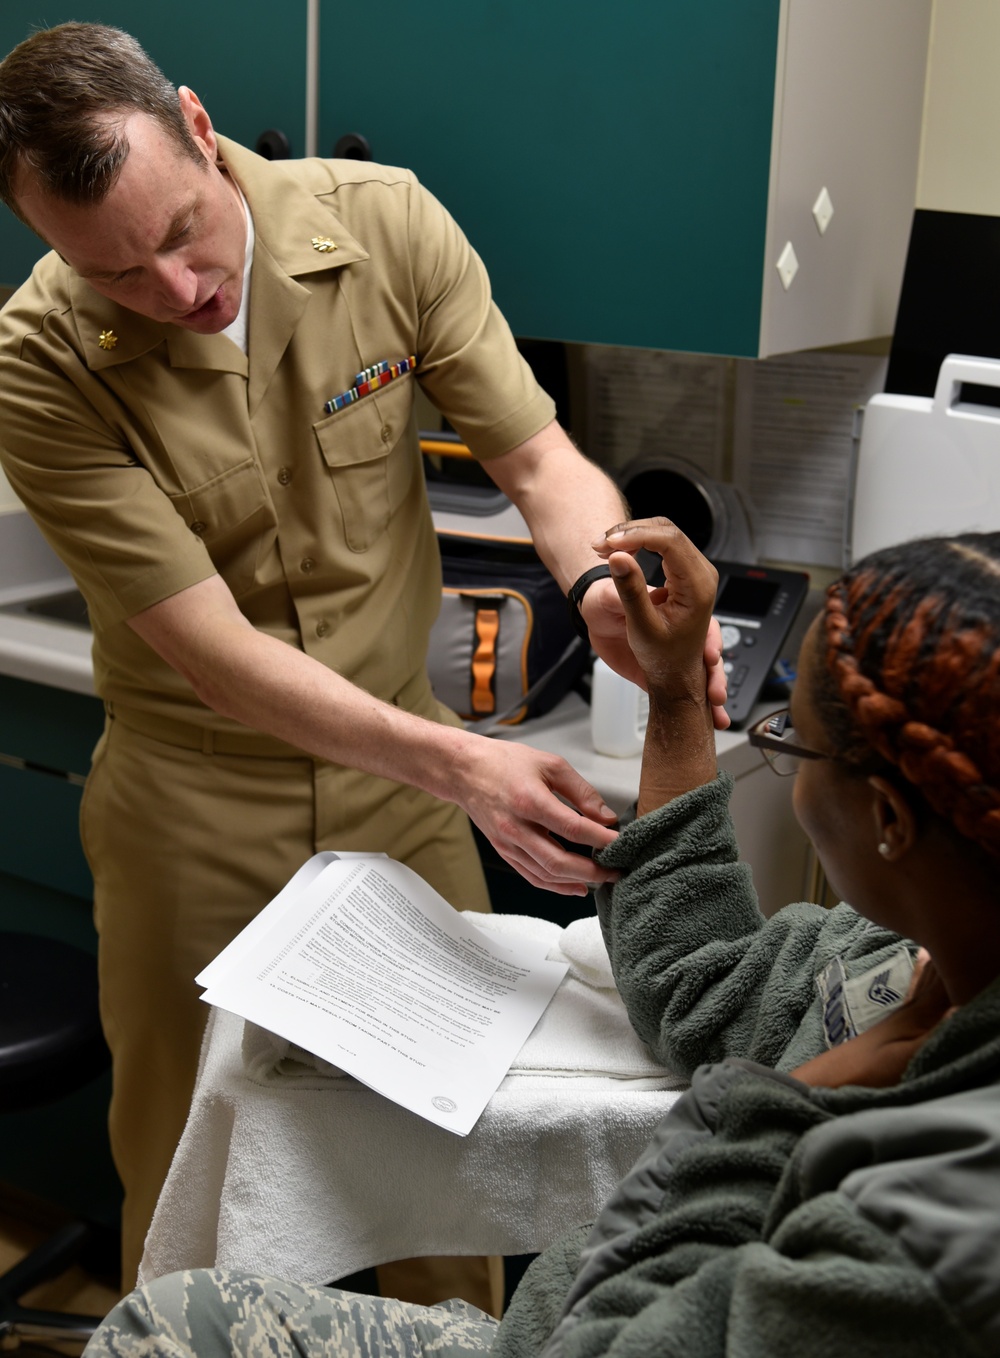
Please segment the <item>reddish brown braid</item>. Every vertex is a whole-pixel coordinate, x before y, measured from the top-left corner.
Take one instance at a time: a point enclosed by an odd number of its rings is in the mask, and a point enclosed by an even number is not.
[[[1000,857],[1000,534],[970,534],[951,539],[927,539],[891,548],[867,558],[827,591],[825,619],[827,669],[849,722],[833,732],[841,748],[839,756],[865,773],[885,760],[918,789],[932,809],[992,855]]]

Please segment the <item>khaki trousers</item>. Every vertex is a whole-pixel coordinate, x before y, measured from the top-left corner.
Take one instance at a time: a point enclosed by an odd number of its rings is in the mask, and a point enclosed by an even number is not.
[[[110,1122],[111,1149],[126,1192],[123,1213],[123,1281],[132,1286],[155,1204],[188,1113],[207,1010],[192,979],[316,851],[323,849],[383,851],[412,867],[458,908],[489,909],[488,895],[468,822],[459,810],[412,788],[309,759],[207,754],[154,739],[111,717],[96,750],[81,812],[81,836],[94,878],[103,1024],[114,1061]],[[457,1269],[469,1265],[471,1290],[453,1270],[437,1282],[420,1279],[413,1301],[456,1295],[492,1311],[496,1268],[483,1261],[455,1259]],[[406,1293],[405,1275],[395,1274],[391,1296]],[[419,1274],[433,1272],[430,1261],[419,1261]]]

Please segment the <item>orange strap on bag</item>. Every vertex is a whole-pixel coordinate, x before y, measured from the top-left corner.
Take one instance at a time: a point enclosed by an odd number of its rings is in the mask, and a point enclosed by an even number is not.
[[[475,621],[476,645],[471,665],[472,681],[471,704],[474,713],[486,715],[493,713],[496,705],[495,688],[495,679],[497,664],[497,653],[496,644],[499,631],[499,612],[497,608],[483,608],[476,609]]]

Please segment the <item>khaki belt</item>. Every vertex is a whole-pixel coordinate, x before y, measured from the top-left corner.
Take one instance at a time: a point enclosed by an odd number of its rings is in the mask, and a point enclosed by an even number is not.
[[[106,701],[104,705],[109,718],[134,731],[167,744],[208,754],[255,756],[259,757],[309,759],[309,755],[302,750],[276,738],[250,730],[230,732],[222,732],[132,709],[118,707]]]

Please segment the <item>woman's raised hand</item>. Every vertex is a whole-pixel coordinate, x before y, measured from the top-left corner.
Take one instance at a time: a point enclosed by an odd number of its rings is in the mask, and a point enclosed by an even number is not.
[[[708,699],[713,706],[725,701],[725,679],[721,669],[721,642],[712,615],[718,579],[717,571],[672,522],[662,516],[618,524],[593,545],[596,552],[606,557],[624,610],[629,645],[645,676],[650,693],[662,701],[691,700],[703,705],[706,699],[706,664],[709,672]],[[634,555],[642,548],[662,557],[665,585],[650,590]]]
[[[728,726],[728,717],[721,705],[725,700],[725,677],[722,671],[720,631],[712,616],[718,578],[716,570],[676,526],[663,517],[624,523],[611,530],[594,548],[607,559],[623,610],[628,644],[644,676],[651,702],[643,755],[638,802],[639,815],[658,808],[679,795],[712,779],[716,768],[713,725]],[[651,591],[633,554],[642,548],[659,553],[663,563],[665,584]]]

